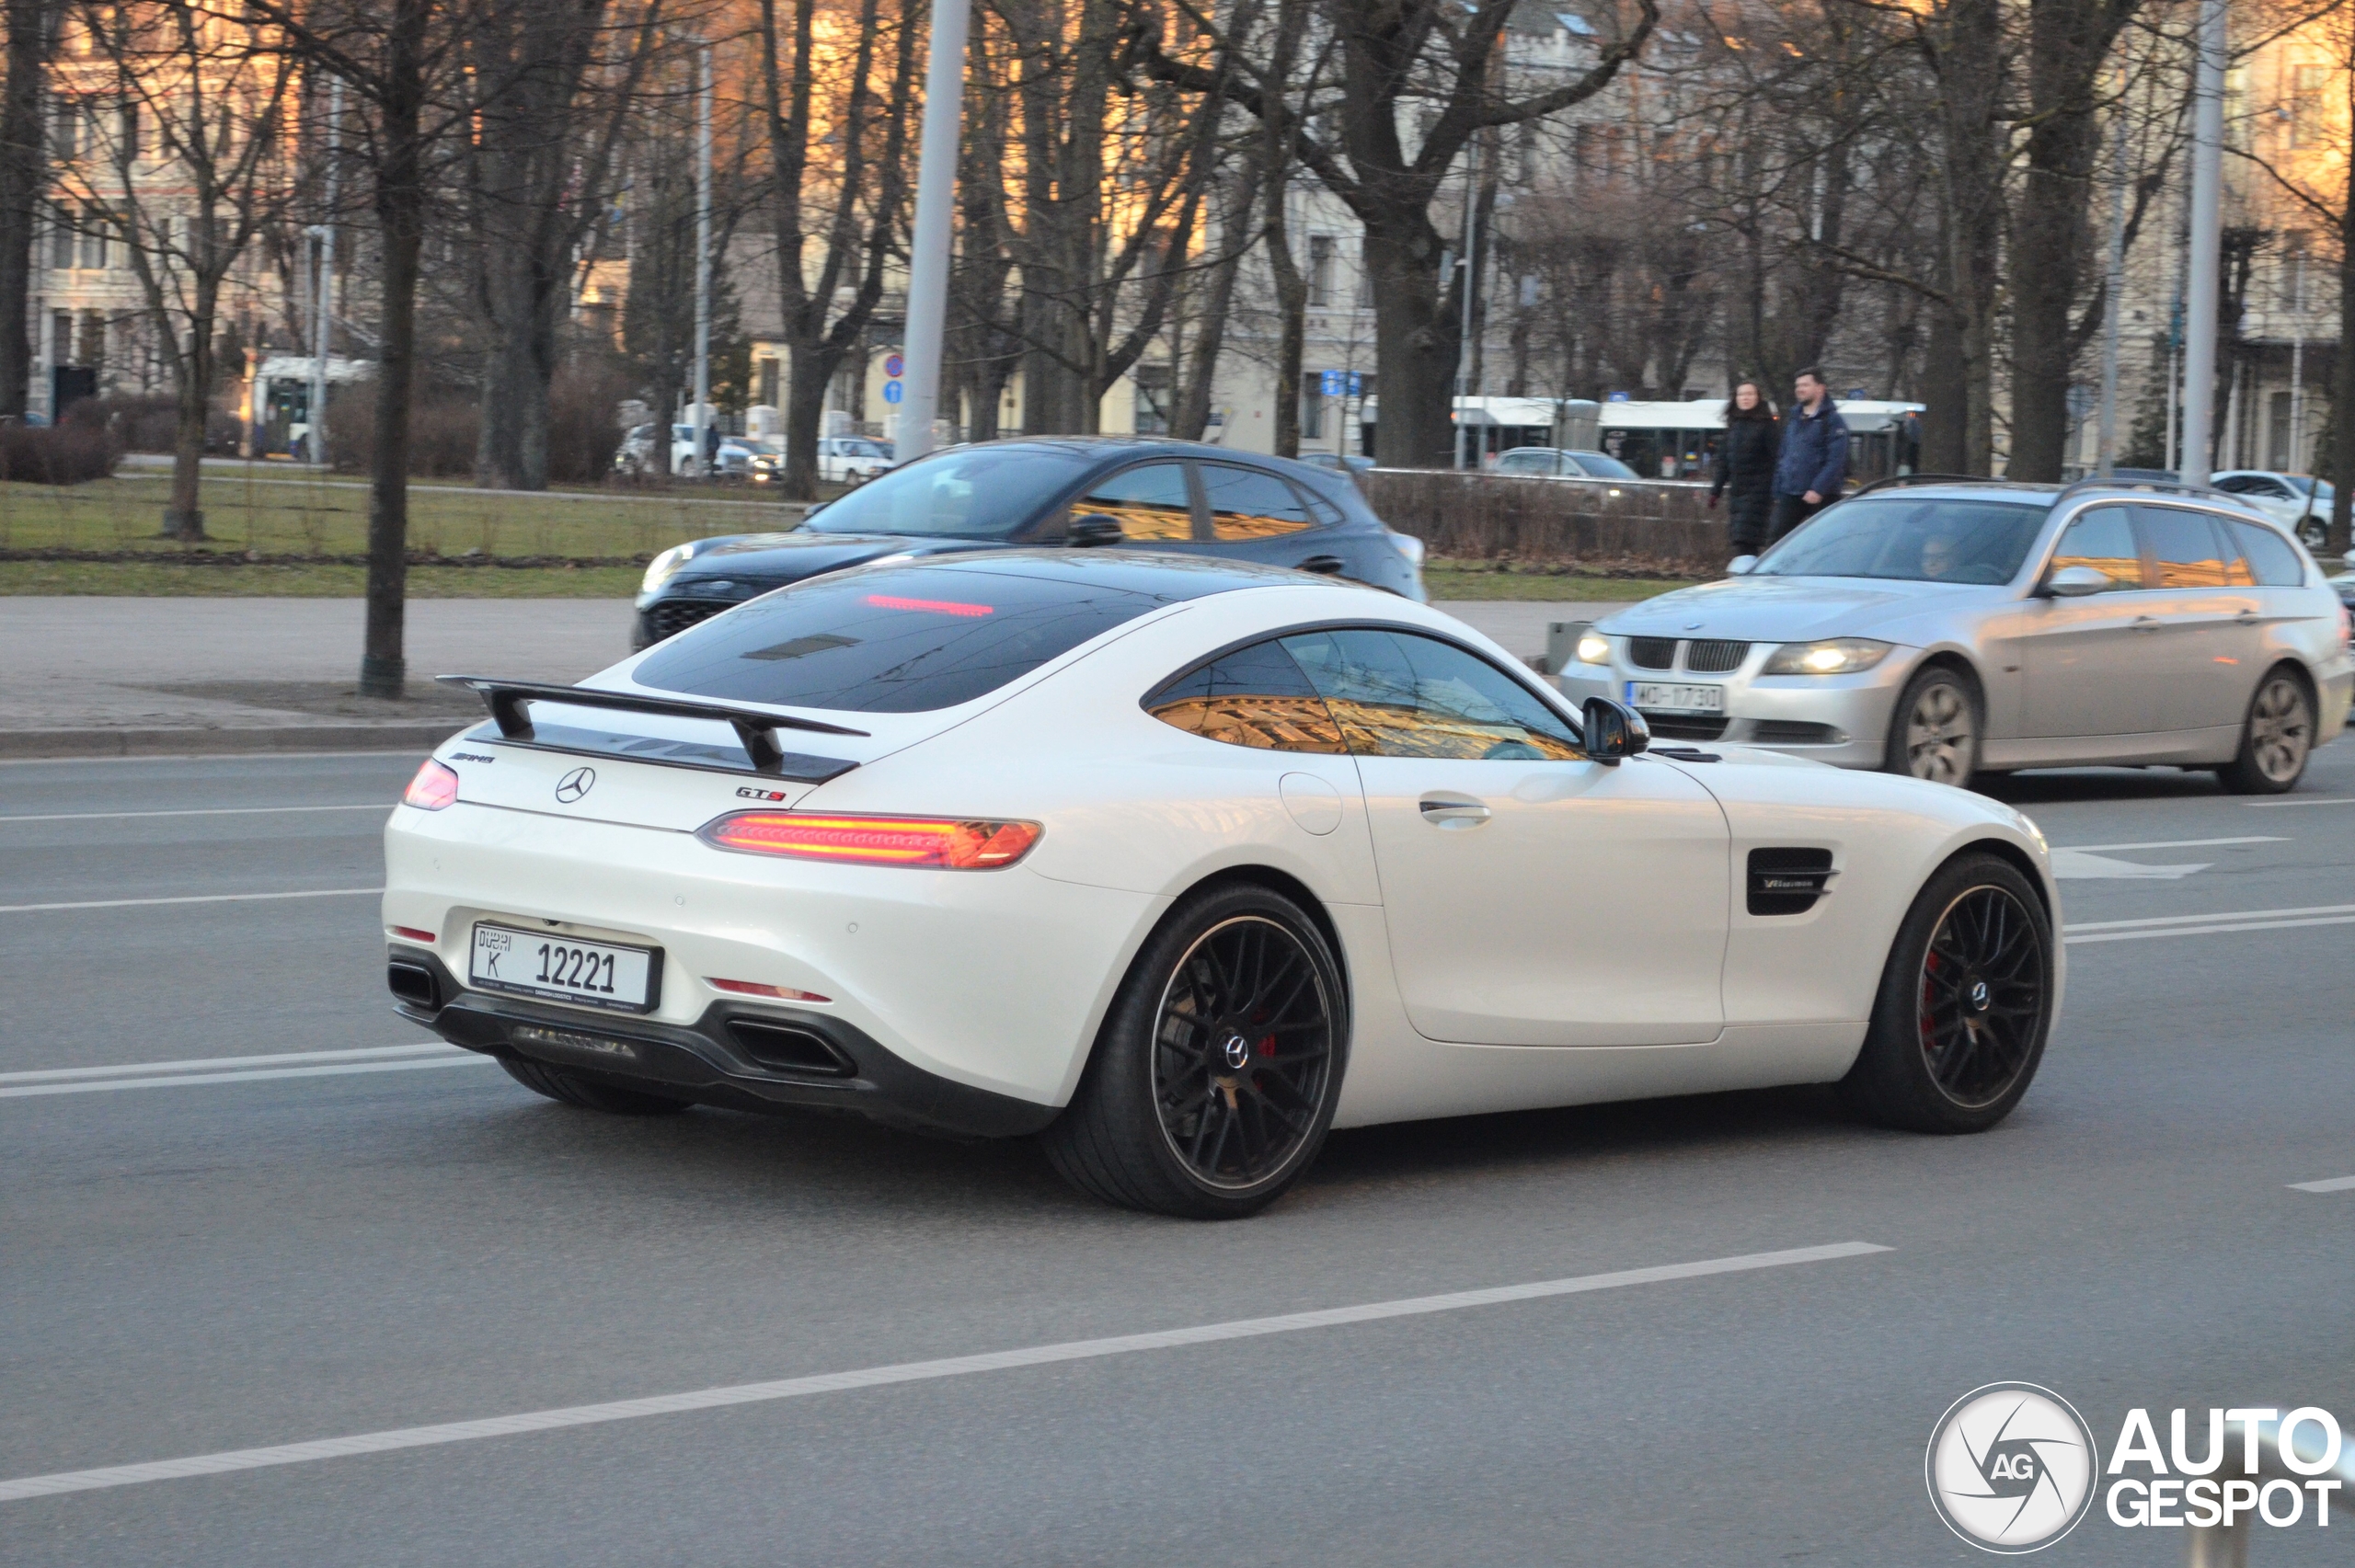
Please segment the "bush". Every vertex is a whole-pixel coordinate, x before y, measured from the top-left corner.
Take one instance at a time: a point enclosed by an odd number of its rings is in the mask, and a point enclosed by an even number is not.
[[[1390,528],[1422,539],[1433,555],[1527,564],[1587,562],[1646,567],[1669,575],[1717,570],[1730,552],[1722,513],[1706,510],[1705,486],[1652,481],[1584,481],[1434,471],[1375,469],[1355,476],[1370,505]]]
[[[62,422],[66,428],[97,429],[112,434],[121,451],[167,454],[176,450],[178,399],[169,396],[86,398],[70,406]],[[235,415],[215,407],[208,411],[205,450],[213,453],[234,453],[242,441],[242,425]]]
[[[623,433],[616,422],[616,407],[630,389],[626,375],[603,365],[562,369],[551,385],[548,441],[548,478],[551,483],[595,483],[605,476]],[[478,395],[456,388],[422,389],[411,406],[410,477],[472,477],[475,473],[480,429]],[[337,386],[331,395],[329,431],[334,467],[340,472],[369,472],[373,467],[375,389],[372,382]]]
[[[77,424],[71,420],[54,429],[11,424],[0,427],[0,481],[30,482],[63,486],[108,476],[115,467],[121,452],[103,423]]]

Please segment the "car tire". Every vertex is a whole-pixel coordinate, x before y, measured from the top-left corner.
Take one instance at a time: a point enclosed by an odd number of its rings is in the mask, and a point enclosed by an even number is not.
[[[2040,1062],[2054,1010],[2055,944],[2049,916],[2031,881],[2005,858],[1985,852],[1964,852],[1937,869],[1918,894],[1891,946],[1865,1042],[1839,1090],[1854,1111],[1886,1127],[1928,1133],[1955,1134],[1985,1131],[2001,1122],[2023,1097]]]
[[[2301,780],[2310,759],[2315,728],[2315,704],[2310,689],[2299,673],[2285,664],[2269,671],[2253,694],[2236,757],[2216,773],[2226,790],[2239,794],[2280,794],[2292,790]]]
[[[658,1116],[685,1110],[688,1103],[664,1096],[617,1087],[593,1078],[560,1068],[511,1057],[500,1057],[500,1064],[513,1080],[536,1093],[562,1104],[616,1115]]]
[[[2327,521],[2307,514],[2301,517],[2296,530],[2298,536],[2310,552],[2320,553],[2327,543]]]
[[[1259,885],[1232,884],[1189,897],[1165,918],[1136,957],[1113,1001],[1077,1092],[1062,1116],[1040,1137],[1056,1172],[1081,1192],[1117,1206],[1183,1218],[1235,1219],[1257,1213],[1283,1194],[1313,1162],[1328,1131],[1346,1061],[1350,1015],[1339,967],[1318,924],[1291,898]]]
[[[1885,753],[1885,772],[1966,787],[1979,765],[1982,723],[1977,688],[1965,675],[1945,665],[1932,665],[1918,670],[1906,684],[1893,710]]]

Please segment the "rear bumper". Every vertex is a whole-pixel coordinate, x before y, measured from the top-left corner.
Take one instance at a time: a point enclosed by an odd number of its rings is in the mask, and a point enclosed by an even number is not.
[[[423,997],[413,971],[396,993],[396,1010],[454,1045],[497,1057],[520,1058],[572,1070],[612,1083],[702,1104],[750,1111],[815,1108],[848,1111],[890,1125],[970,1137],[1014,1137],[1037,1132],[1055,1118],[1057,1108],[962,1084],[913,1067],[844,1019],[792,1009],[716,1002],[689,1024],[670,1024],[645,1017],[602,1014],[464,989],[433,952],[394,944],[388,962],[431,977],[431,1001]]]

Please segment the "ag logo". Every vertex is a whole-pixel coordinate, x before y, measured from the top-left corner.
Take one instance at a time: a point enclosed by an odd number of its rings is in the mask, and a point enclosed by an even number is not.
[[[2038,1551],[2066,1536],[2092,1505],[2098,1458],[2090,1430],[2067,1401],[2041,1387],[2024,1383],[1994,1383],[1971,1391],[1948,1409],[1934,1428],[1924,1464],[1930,1498],[1943,1521],[1968,1543],[1996,1553],[2019,1554]]]
[[[582,798],[592,788],[596,776],[592,768],[583,767],[574,770],[564,776],[556,786],[555,795],[558,802],[569,804]]]

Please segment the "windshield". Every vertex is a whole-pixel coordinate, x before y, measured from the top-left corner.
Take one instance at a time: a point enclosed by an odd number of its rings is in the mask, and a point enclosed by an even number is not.
[[[2319,481],[2311,475],[2286,475],[2281,476],[2288,485],[2302,495],[2315,498],[2326,503],[2334,498],[2334,487],[2330,483]]]
[[[1603,478],[1635,479],[1638,477],[1635,470],[1623,462],[1605,453],[1580,452],[1572,454],[1575,461],[1589,476]]]
[[[1075,448],[1021,444],[952,450],[893,469],[819,510],[804,526],[820,533],[861,533],[987,538],[1007,538],[1080,477],[1098,458],[1097,452]]]
[[[2017,574],[2049,511],[2049,504],[1981,499],[1878,497],[1844,502],[1826,509],[1769,550],[1753,568],[1756,575],[1857,578],[1993,585],[2007,583]]]

